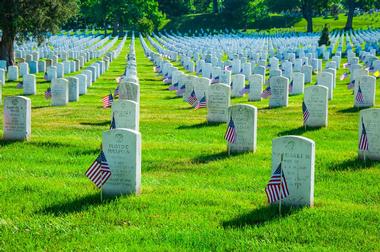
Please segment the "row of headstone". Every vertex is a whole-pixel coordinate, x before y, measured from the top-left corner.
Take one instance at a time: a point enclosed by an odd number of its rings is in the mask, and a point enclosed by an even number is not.
[[[102,188],[103,194],[107,196],[116,196],[128,194],[140,194],[141,190],[141,134],[139,131],[139,101],[140,103],[139,82],[137,76],[137,67],[134,42],[134,33],[132,33],[132,37],[129,54],[127,56],[127,66],[124,74],[118,81],[118,100],[114,99],[112,104],[111,121],[111,130],[103,132],[102,145],[102,149],[107,160],[112,175]]]

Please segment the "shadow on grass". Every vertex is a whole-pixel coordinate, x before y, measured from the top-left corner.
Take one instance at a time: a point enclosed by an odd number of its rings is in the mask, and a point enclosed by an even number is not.
[[[222,225],[224,229],[231,228],[242,228],[248,226],[261,226],[276,219],[285,218],[301,210],[302,208],[287,207],[283,206],[282,211],[281,218],[279,215],[278,205],[270,205],[268,206],[264,206],[262,207],[228,221],[223,222]]]
[[[302,135],[307,132],[310,132],[319,130],[325,128],[323,127],[308,127],[307,126],[306,131],[304,126],[302,126],[294,129],[283,131],[278,133],[278,136],[295,135]]]
[[[47,105],[45,106],[38,106],[32,107],[32,110],[37,109],[41,109],[50,107],[52,106]]]
[[[89,208],[100,205],[105,205],[110,203],[114,201],[115,199],[116,198],[111,198],[103,199],[103,201],[101,201],[100,197],[100,193],[96,194],[89,195],[79,198],[65,202],[60,203],[44,208],[37,212],[37,214],[51,214],[55,216],[67,215],[68,214],[87,211]]]
[[[182,99],[182,97],[178,96],[170,97],[172,96],[168,96],[163,99],[165,100],[171,100]]]
[[[352,170],[352,171],[364,169],[369,169],[374,167],[379,164],[380,164],[380,161],[368,160],[365,161],[360,159],[356,157],[348,160],[344,160],[344,161],[337,164],[334,164],[328,167],[332,171],[348,171]]]
[[[46,142],[30,142],[29,144],[33,146],[35,146],[41,148],[54,148],[71,147],[75,147],[75,146],[70,144],[57,142],[52,142],[48,141]]]
[[[8,140],[0,139],[0,147],[5,147],[3,146],[11,145],[13,144],[22,142],[23,141],[12,140]]]
[[[267,106],[269,107],[258,108],[259,112],[261,110],[275,110],[285,108],[283,107],[273,107]]]
[[[103,121],[101,122],[80,122],[81,125],[92,126],[105,126],[110,125],[110,121]]]
[[[365,108],[360,108],[353,107],[349,108],[336,111],[339,113],[356,113],[363,109],[367,109]]]
[[[203,164],[207,163],[224,159],[231,157],[238,156],[243,154],[245,153],[231,153],[229,156],[226,150],[222,152],[210,154],[201,155],[197,157],[195,157],[192,161],[195,163]]]
[[[197,128],[212,127],[216,127],[222,124],[225,124],[225,122],[204,122],[200,123],[192,125],[182,125],[176,128],[181,130],[186,129],[193,129]]]

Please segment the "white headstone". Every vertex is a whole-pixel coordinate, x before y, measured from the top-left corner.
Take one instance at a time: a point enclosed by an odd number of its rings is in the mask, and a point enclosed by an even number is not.
[[[235,126],[236,134],[236,139],[234,143],[228,143],[228,149],[230,153],[248,152],[249,151],[256,152],[257,127],[257,108],[251,105],[243,104],[238,104],[229,107],[228,113],[228,117],[227,127],[231,119],[232,119]]]
[[[376,160],[380,161],[380,131],[379,133],[380,127],[380,108],[372,108],[368,109],[360,110],[358,141],[360,147],[361,143],[362,136],[365,132],[368,142],[367,141],[368,150],[361,150],[359,146],[358,153],[360,158],[364,159]],[[363,132],[363,125],[365,129]]]
[[[296,136],[284,136],[273,139],[272,144],[272,174],[279,166],[281,164],[282,171],[287,183],[289,194],[282,202],[284,205],[295,206],[314,206],[314,177],[315,155],[315,142],[304,137]],[[280,160],[283,156],[283,161]]]
[[[208,111],[207,118],[208,122],[227,122],[228,120],[228,108],[230,105],[231,87],[226,84],[213,84],[208,87],[207,109]]]
[[[139,131],[139,108],[137,103],[133,101],[129,100],[118,100],[113,102],[112,107],[112,116],[114,117],[114,121],[116,126],[116,128],[124,128]]]
[[[287,107],[288,105],[289,84],[289,80],[286,77],[280,76],[275,76],[270,79],[270,86],[272,95],[270,97],[269,107],[280,107],[284,106]]]
[[[324,127],[328,125],[328,88],[323,86],[318,85],[314,85],[309,87],[305,89],[304,100],[305,105],[308,112],[309,112],[309,116],[305,123],[306,127]]]
[[[369,76],[364,75],[356,77],[357,83],[355,83],[354,94],[354,101],[355,107],[371,107],[375,106],[376,88],[376,78],[372,76]]]
[[[139,132],[128,129],[115,129],[109,131],[103,132],[102,148],[112,174],[105,184],[103,185],[102,190],[104,196],[115,196],[127,194],[140,194],[141,188],[141,136]]]
[[[249,92],[248,96],[249,96],[248,100],[251,101],[261,101],[261,95],[263,87],[264,80],[264,76],[259,74],[255,74],[250,76],[249,76],[248,80],[249,84]]]
[[[232,75],[231,88],[231,96],[234,97],[241,97],[242,95],[240,91],[244,88],[245,84],[245,76],[242,74],[234,74],[236,75]]]
[[[327,72],[323,72],[319,74],[318,73],[317,79],[318,85],[324,86],[328,88],[329,90],[329,97],[328,95],[329,100],[332,100],[333,98],[333,74]]]
[[[8,80],[13,81],[17,81],[19,76],[19,74],[18,67],[16,66],[9,66],[8,69]]]
[[[31,99],[21,96],[9,96],[4,98],[4,126],[3,130],[4,134],[4,140],[28,140],[31,135]]]
[[[68,78],[69,95],[69,102],[75,102],[79,100],[79,81],[77,77],[68,77],[67,80]]]
[[[68,80],[62,78],[52,79],[52,86],[51,90],[52,94],[52,106],[63,106],[67,104],[69,99],[69,95]]]
[[[33,74],[26,74],[28,75],[24,75],[23,80],[23,91],[24,95],[35,95],[36,93],[36,76]]]

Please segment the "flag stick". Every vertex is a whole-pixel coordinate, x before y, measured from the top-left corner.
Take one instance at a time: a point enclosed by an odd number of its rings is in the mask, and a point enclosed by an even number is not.
[[[366,150],[363,151],[364,159],[364,164],[366,168]]]
[[[228,155],[230,155],[230,143],[228,143]]]
[[[101,187],[100,193],[100,197],[101,203],[103,200],[103,192],[102,194],[103,190]]]
[[[280,194],[279,209],[279,217],[281,217],[281,211],[282,195],[282,186],[283,180],[282,182],[283,174],[283,169],[282,165],[283,159],[283,154],[281,154],[281,166],[280,181]]]

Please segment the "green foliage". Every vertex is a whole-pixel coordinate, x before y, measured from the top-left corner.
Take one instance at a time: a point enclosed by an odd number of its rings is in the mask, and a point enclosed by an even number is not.
[[[224,0],[224,9],[223,13],[226,17],[228,19],[236,21],[241,27],[247,27],[251,24],[257,20],[260,20],[268,16],[267,6],[264,0]]]
[[[138,20],[138,30],[146,34],[150,34],[154,30],[154,26],[153,22],[149,19],[145,17],[144,17]]]
[[[318,42],[319,46],[324,45],[329,46],[330,44],[329,34],[329,30],[327,24],[325,24],[325,25],[321,33],[321,34],[320,38]]]
[[[119,27],[120,30],[127,29],[132,29],[145,32],[145,28],[149,27],[153,24],[153,28],[159,27],[165,15],[158,9],[158,2],[155,0],[112,0],[114,1],[106,0],[85,0],[81,5],[81,20],[80,24],[93,25],[106,29],[108,25],[112,25],[115,28]],[[141,31],[140,27],[145,27]]]
[[[3,31],[3,35],[12,37],[17,36],[19,42],[29,37],[30,35],[42,42],[47,32],[58,32],[61,26],[67,20],[76,14],[77,10],[77,5],[76,0],[26,0],[22,1],[16,0],[0,0],[0,27]]]

